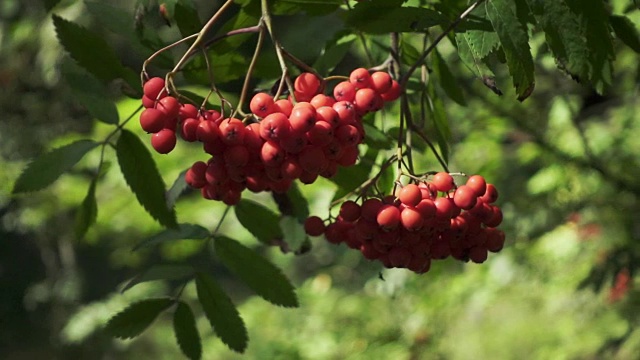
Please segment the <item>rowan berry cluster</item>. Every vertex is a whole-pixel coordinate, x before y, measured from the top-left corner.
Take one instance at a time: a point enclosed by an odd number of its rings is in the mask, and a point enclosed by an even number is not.
[[[204,151],[211,156],[207,162],[201,161],[194,163],[185,175],[185,180],[191,187],[201,189],[202,197],[212,200],[219,200],[229,205],[234,205],[240,200],[241,192],[247,189],[253,192],[269,191],[286,192],[293,181],[297,179],[306,184],[312,183],[320,176],[329,178],[335,175],[339,166],[351,166],[357,161],[358,153],[357,145],[363,141],[365,134],[361,119],[365,114],[382,109],[384,102],[397,99],[400,94],[400,85],[386,72],[376,72],[370,74],[364,67],[353,71],[348,80],[337,84],[333,90],[333,96],[323,94],[324,82],[312,73],[302,73],[294,81],[294,98],[275,99],[268,93],[258,93],[251,100],[249,106],[252,114],[243,120],[226,117],[216,110],[200,110],[190,104],[182,104],[175,98],[166,93],[164,79],[152,78],[144,84],[143,104],[145,108],[140,117],[140,124],[145,131],[152,133],[152,146],[160,153],[166,154],[176,146],[176,131],[187,142],[203,142]]]
[[[498,252],[503,248],[505,238],[504,233],[496,228],[502,221],[502,211],[494,204],[498,196],[496,188],[479,175],[470,176],[465,185],[456,187],[453,177],[449,173],[441,172],[434,175],[431,180],[405,185],[396,192],[396,196],[390,195],[383,198],[368,198],[360,204],[353,201],[345,201],[340,208],[339,215],[326,226],[324,221],[316,216],[309,217],[305,223],[306,233],[313,236],[324,235],[328,242],[335,244],[344,243],[351,248],[361,251],[365,258],[380,261],[387,267],[406,268],[417,273],[428,272],[432,260],[444,259],[450,256],[458,260],[479,263],[486,261],[489,251]]]

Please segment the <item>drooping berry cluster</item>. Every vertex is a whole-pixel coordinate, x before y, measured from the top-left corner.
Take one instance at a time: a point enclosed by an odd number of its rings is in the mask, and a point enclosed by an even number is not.
[[[146,108],[139,119],[144,130],[153,133],[152,144],[159,153],[167,153],[175,147],[176,129],[180,130],[181,137],[188,142],[202,141],[205,152],[211,155],[207,162],[201,161],[194,163],[185,175],[186,182],[194,188],[201,189],[202,196],[207,199],[220,200],[232,206],[240,200],[242,190],[286,192],[293,181],[297,179],[306,184],[312,183],[320,176],[329,178],[335,175],[339,166],[351,166],[357,161],[358,153],[357,145],[363,141],[365,133],[361,118],[368,113],[381,109],[385,101],[395,100],[400,94],[400,86],[385,72],[376,72],[371,74],[365,69],[355,69],[348,80],[335,86],[333,96],[322,94],[323,82],[312,73],[303,73],[294,80],[295,104],[291,98],[275,99],[267,93],[258,93],[252,99],[249,106],[254,116],[248,117],[246,123],[237,118],[225,118],[216,110],[198,110],[190,104],[181,105],[174,97],[164,95],[164,81],[159,78],[152,78],[145,84],[143,102]]]
[[[397,196],[390,195],[382,199],[370,198],[359,204],[353,201],[346,201],[341,205],[339,216],[327,225],[317,216],[309,217],[305,223],[305,230],[309,235],[316,236],[324,234],[327,240],[334,244],[345,243],[351,248],[360,250],[365,258],[380,261],[387,267],[406,268],[417,273],[427,272],[430,268],[432,260],[444,259],[450,256],[458,260],[482,263],[487,259],[488,251],[497,252],[501,250],[505,241],[504,233],[496,228],[502,221],[502,211],[494,204],[498,196],[496,188],[491,184],[487,184],[482,176],[476,175],[470,177],[465,184],[456,188],[453,177],[447,173],[442,172],[434,175],[430,182],[406,185],[397,192]]]

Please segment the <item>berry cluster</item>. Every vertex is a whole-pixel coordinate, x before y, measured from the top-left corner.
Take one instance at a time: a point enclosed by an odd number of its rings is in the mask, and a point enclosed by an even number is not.
[[[444,259],[450,256],[458,260],[482,263],[487,259],[488,251],[497,252],[503,248],[505,238],[504,233],[496,228],[502,221],[502,211],[494,203],[498,196],[496,188],[491,184],[487,184],[482,176],[476,175],[469,177],[465,185],[456,187],[452,176],[444,171],[434,175],[431,181],[405,185],[397,193],[383,198],[369,198],[360,204],[353,201],[346,201],[341,205],[339,216],[326,226],[323,220],[316,216],[309,217],[305,223],[305,229],[308,235],[317,236],[324,234],[327,240],[334,244],[345,243],[351,248],[360,250],[365,258],[380,261],[387,267],[406,268],[417,273],[423,273],[429,270],[432,260]]]
[[[363,141],[365,133],[361,118],[367,114],[381,109],[385,101],[395,100],[400,94],[400,86],[389,74],[382,72],[369,73],[365,68],[352,71],[349,81],[344,81],[336,85],[332,96],[322,94],[323,82],[312,73],[303,73],[294,80],[294,91],[295,101],[290,97],[286,99],[275,99],[267,93],[258,93],[251,100],[249,106],[253,114],[243,121],[235,118],[225,118],[217,110],[199,110],[190,104],[182,104],[176,99],[166,94],[164,79],[154,77],[145,83],[143,104],[146,108],[140,116],[141,127],[152,134],[152,145],[159,153],[168,153],[175,147],[177,128],[184,140],[190,142],[202,141],[204,149],[211,157],[207,162],[201,161],[194,163],[185,175],[185,180],[191,187],[201,189],[202,197],[212,200],[220,200],[231,206],[239,202],[242,190],[286,192],[293,181],[297,179],[306,184],[314,183],[318,176],[329,178],[335,175],[339,166],[351,166],[357,161],[358,153],[357,145]]]

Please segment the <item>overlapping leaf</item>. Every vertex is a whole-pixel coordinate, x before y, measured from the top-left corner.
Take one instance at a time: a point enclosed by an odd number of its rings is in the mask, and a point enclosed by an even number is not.
[[[191,224],[180,224],[175,228],[166,229],[144,240],[135,246],[133,250],[137,250],[144,247],[154,246],[159,244],[179,240],[202,240],[208,237],[210,233],[207,229],[199,225]]]
[[[90,184],[88,191],[76,214],[74,231],[76,238],[83,238],[90,226],[94,224],[97,218],[98,209],[95,195],[97,179],[94,179]]]
[[[105,327],[105,331],[112,336],[123,339],[133,338],[141,334],[157,317],[160,313],[173,304],[173,300],[166,298],[149,299],[138,302],[132,304],[122,311],[111,318]]]
[[[122,293],[141,283],[160,280],[176,280],[189,278],[194,274],[194,270],[191,266],[183,265],[156,265],[147,269],[129,281],[122,290]]]
[[[280,239],[283,237],[282,232],[278,224],[279,220],[279,216],[274,212],[256,202],[247,199],[243,199],[234,207],[236,216],[240,223],[252,234],[260,241],[269,244],[275,239]]]
[[[191,360],[197,360],[201,358],[202,354],[202,348],[200,336],[197,329],[195,319],[192,310],[188,304],[181,301],[178,304],[174,313],[173,324],[174,332],[178,344],[183,353]]]

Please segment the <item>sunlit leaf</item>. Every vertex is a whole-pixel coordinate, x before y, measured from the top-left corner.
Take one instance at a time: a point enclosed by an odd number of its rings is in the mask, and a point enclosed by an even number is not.
[[[226,237],[216,237],[214,245],[216,254],[225,265],[257,294],[266,300],[274,304],[287,307],[298,307],[298,301],[293,287],[289,281],[283,274],[281,270],[259,255],[254,251],[246,247],[237,241]]]

